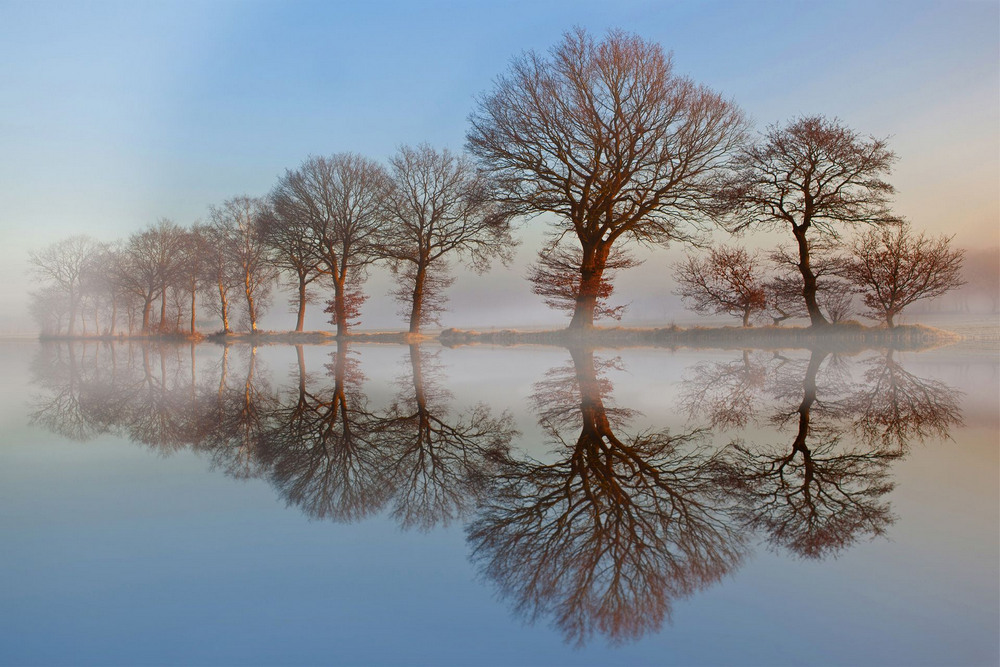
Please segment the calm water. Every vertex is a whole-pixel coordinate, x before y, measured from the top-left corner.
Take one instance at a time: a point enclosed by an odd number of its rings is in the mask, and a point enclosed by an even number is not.
[[[908,665],[997,664],[1000,597],[998,359],[995,342],[924,351],[706,350],[363,346],[330,347],[0,343],[4,379],[0,407],[0,664],[781,664]]]

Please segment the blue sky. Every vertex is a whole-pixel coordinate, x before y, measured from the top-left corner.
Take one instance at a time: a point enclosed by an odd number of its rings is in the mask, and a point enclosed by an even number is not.
[[[892,180],[899,191],[896,208],[919,228],[953,232],[962,246],[1000,243],[1000,46],[1000,11],[996,2],[576,2],[203,2],[0,2],[0,282],[0,333],[31,327],[24,314],[26,252],[77,232],[107,240],[122,237],[164,216],[184,225],[206,216],[207,207],[235,194],[266,194],[280,174],[309,155],[351,150],[384,159],[400,144],[423,142],[460,149],[475,100],[523,49],[548,49],[574,24],[599,33],[616,26],[634,32],[671,50],[677,70],[734,98],[761,127],[802,114],[837,116],[859,131],[889,137],[900,158]],[[512,295],[512,309],[498,311],[507,323],[525,309],[524,263],[535,253],[537,235],[528,228],[518,266],[461,282],[452,295],[453,324],[475,324],[482,291]],[[635,292],[665,274],[672,252],[659,255],[621,285]],[[374,304],[367,314],[373,326],[393,326],[395,306]],[[652,302],[670,289],[658,286],[626,297]],[[382,302],[387,277],[374,276],[372,302]]]

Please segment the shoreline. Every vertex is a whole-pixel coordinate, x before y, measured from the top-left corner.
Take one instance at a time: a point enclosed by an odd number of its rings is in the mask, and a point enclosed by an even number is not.
[[[805,348],[818,346],[847,350],[877,347],[891,347],[897,349],[921,349],[960,342],[965,337],[949,331],[922,325],[900,325],[892,329],[885,327],[870,327],[855,323],[844,323],[816,329],[809,327],[706,327],[596,328],[585,331],[558,329],[534,331],[507,329],[485,332],[473,330],[446,329],[438,334],[413,334],[397,331],[352,333],[342,338],[330,331],[232,333],[228,334],[124,335],[61,336],[41,335],[34,339],[44,342],[82,341],[111,342],[139,341],[163,343],[210,343],[227,345],[240,343],[258,345],[328,345],[340,342],[351,343],[415,344],[437,342],[447,347],[482,344],[506,346],[526,345],[581,346],[608,348],[624,347],[763,348]]]

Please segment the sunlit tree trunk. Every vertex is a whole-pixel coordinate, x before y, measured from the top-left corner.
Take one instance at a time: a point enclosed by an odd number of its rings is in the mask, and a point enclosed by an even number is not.
[[[219,292],[221,307],[221,315],[223,323],[224,331],[227,334],[231,332],[229,323],[228,310],[228,300],[224,284],[220,280],[217,284]]]
[[[579,287],[572,319],[569,325],[569,330],[588,330],[594,328],[595,312],[608,256],[610,249],[610,245],[602,245],[596,247],[585,245],[583,249],[583,259],[581,263]]]

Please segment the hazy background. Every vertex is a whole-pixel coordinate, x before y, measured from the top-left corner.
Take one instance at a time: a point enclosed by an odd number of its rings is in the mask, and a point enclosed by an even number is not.
[[[519,51],[550,48],[575,24],[600,34],[612,26],[632,31],[673,51],[676,70],[733,98],[763,127],[804,113],[837,116],[857,131],[890,138],[900,160],[892,178],[899,192],[896,209],[918,228],[954,233],[959,247],[981,248],[1000,244],[1000,40],[997,2],[581,2],[156,3],[0,2],[0,324],[0,334],[32,331],[35,324],[27,317],[27,253],[72,234],[87,233],[103,241],[122,238],[163,216],[185,226],[206,215],[208,206],[238,194],[265,195],[285,169],[296,167],[307,155],[353,151],[384,160],[405,142],[461,149],[473,104]],[[565,322],[531,295],[523,273],[539,247],[539,224],[528,224],[518,233],[523,242],[516,264],[480,277],[463,274],[452,289],[444,326],[525,326]],[[629,322],[691,321],[670,292],[670,265],[682,252],[676,248],[652,254],[644,266],[622,275],[616,284],[621,300],[632,302]],[[384,296],[392,278],[376,271],[369,283],[362,328],[402,327],[396,304]],[[283,295],[277,294],[264,328],[291,328]],[[313,305],[308,328],[324,327],[321,308]]]

